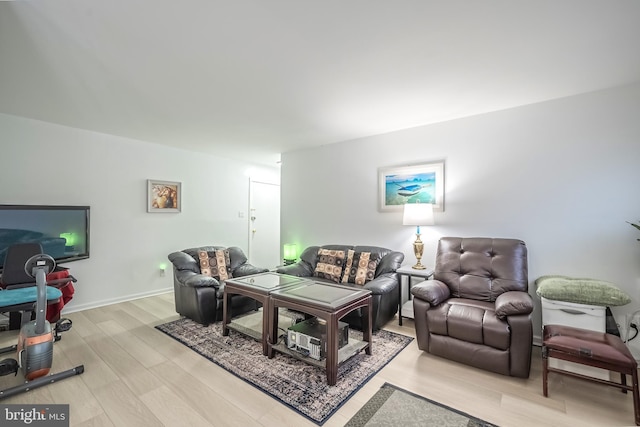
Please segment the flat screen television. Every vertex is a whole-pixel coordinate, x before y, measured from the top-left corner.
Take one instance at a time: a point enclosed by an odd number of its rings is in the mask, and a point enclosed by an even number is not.
[[[8,247],[16,243],[35,242],[40,243],[45,253],[51,256],[59,263],[89,258],[90,228],[90,206],[56,206],[34,205],[0,205],[0,272],[2,271],[6,254]]]

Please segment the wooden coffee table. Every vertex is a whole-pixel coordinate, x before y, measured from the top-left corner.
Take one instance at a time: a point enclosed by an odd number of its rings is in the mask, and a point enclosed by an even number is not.
[[[264,356],[268,354],[268,344],[270,301],[270,293],[276,290],[283,289],[288,287],[307,280],[299,277],[270,272],[225,280],[224,286],[223,303],[223,336],[228,336],[230,329],[250,336],[262,342],[263,352]],[[247,296],[263,304],[262,323],[262,331],[254,335],[254,331],[232,324],[233,315],[230,300],[232,295],[242,295]]]
[[[371,291],[359,288],[321,283],[306,280],[285,288],[272,291],[270,297],[269,322],[270,326],[268,352],[269,358],[273,358],[276,350],[326,369],[327,381],[328,385],[335,385],[337,380],[338,365],[364,349],[367,355],[371,355],[372,349],[371,334],[372,336]],[[327,330],[326,361],[317,361],[298,352],[288,349],[286,345],[278,343],[278,311],[279,307],[295,310],[312,315],[326,322]],[[362,308],[364,313],[363,330],[363,341],[349,339],[347,346],[338,349],[338,323],[341,318],[358,308]]]

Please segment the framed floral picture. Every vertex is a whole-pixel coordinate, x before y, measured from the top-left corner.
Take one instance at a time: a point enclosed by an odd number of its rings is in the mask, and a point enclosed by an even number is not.
[[[147,211],[154,213],[177,213],[181,212],[181,199],[182,191],[180,182],[163,181],[155,180],[147,180]]]
[[[379,211],[393,211],[402,210],[404,204],[411,203],[432,203],[435,211],[440,212],[444,211],[444,162],[439,162],[397,167],[379,168]]]

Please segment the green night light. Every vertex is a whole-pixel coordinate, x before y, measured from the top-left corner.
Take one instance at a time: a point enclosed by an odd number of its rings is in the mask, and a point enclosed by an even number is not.
[[[297,257],[297,245],[295,244],[284,244],[283,251],[283,256],[285,263],[285,265],[293,264],[295,261]]]

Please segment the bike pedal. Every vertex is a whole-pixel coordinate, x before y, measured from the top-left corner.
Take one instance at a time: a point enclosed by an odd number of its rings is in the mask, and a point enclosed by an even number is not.
[[[16,376],[19,369],[19,366],[17,360],[9,358],[0,361],[0,376],[3,376],[8,375],[12,373]]]
[[[72,321],[68,318],[64,318],[59,320],[56,323],[56,332],[65,332],[71,329],[72,325]]]

